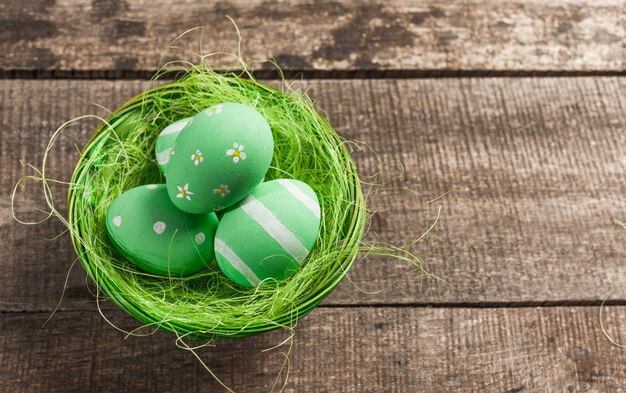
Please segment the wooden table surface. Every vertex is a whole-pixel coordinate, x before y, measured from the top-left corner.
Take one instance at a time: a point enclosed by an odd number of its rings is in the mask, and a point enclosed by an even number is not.
[[[141,91],[160,60],[181,57],[198,60],[196,53],[236,49],[236,33],[225,15],[231,16],[241,29],[244,59],[276,58],[289,77],[301,80],[343,138],[362,142],[352,155],[363,177],[379,173],[386,186],[368,201],[373,214],[370,238],[401,245],[421,234],[441,211],[437,226],[416,251],[431,272],[452,285],[422,281],[409,265],[385,257],[360,258],[337,291],[297,325],[285,392],[626,392],[626,349],[611,344],[602,331],[599,318],[600,302],[608,296],[602,319],[608,335],[626,344],[626,230],[615,222],[626,218],[626,0],[391,0],[374,2],[310,0],[147,1],[103,0],[0,0],[0,236],[0,392],[213,392],[222,390],[191,353],[177,348],[170,333],[128,338],[107,324],[99,313],[83,269],[77,264],[68,275],[64,301],[43,330],[42,326],[56,306],[75,256],[67,235],[49,241],[64,229],[55,219],[38,226],[20,226],[11,217],[10,193],[18,178],[30,172],[20,164],[20,159],[40,166],[46,144],[56,128],[66,120],[89,112],[106,116],[105,108],[114,109]],[[237,392],[270,391],[287,347],[262,352],[288,338],[287,332],[278,331],[246,339],[222,341],[197,353],[222,380]],[[68,181],[79,153],[96,124],[87,120],[61,136],[50,152],[49,175]],[[15,208],[21,217],[37,218],[32,206],[42,206],[41,187],[31,184],[21,187]],[[105,301],[101,313],[120,326],[132,329],[138,323]],[[269,66],[255,63],[256,75],[276,85],[278,75]],[[201,24],[207,28],[193,31],[162,58],[164,48],[179,34]],[[64,187],[53,187],[58,205],[64,205]],[[446,197],[429,204],[427,200],[453,189]]]

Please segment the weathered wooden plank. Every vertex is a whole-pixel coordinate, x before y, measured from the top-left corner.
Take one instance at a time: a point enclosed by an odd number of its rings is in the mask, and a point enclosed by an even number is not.
[[[404,392],[413,391],[446,392],[624,392],[626,384],[626,352],[610,345],[599,329],[596,308],[556,308],[477,309],[375,308],[320,308],[298,324],[290,359],[291,367],[285,392]],[[174,346],[174,335],[159,333],[149,337],[131,337],[124,340],[124,335],[107,325],[96,311],[58,312],[44,329],[39,329],[47,314],[0,314],[0,379],[0,391],[13,393],[39,391],[54,392],[153,392],[222,391],[191,354]],[[289,336],[286,332],[274,332],[260,336],[230,341],[218,341],[216,348],[199,349],[198,353],[215,373],[237,392],[269,391],[281,364],[286,346],[270,352],[260,352],[278,344]],[[605,322],[615,339],[625,341],[626,335],[623,323],[626,307],[610,307],[605,310]],[[128,325],[120,313],[108,315],[120,323]]]
[[[424,291],[408,264],[371,256],[356,263],[349,278],[364,291],[384,291],[368,296],[346,280],[326,304],[395,304],[537,302],[576,302],[601,299],[615,286],[614,300],[626,299],[625,234],[612,220],[625,218],[626,210],[626,161],[622,148],[626,143],[626,78],[597,78],[374,80],[345,80],[311,81],[308,86],[342,136],[363,141],[377,153],[364,149],[353,154],[363,176],[383,171],[381,182],[390,182],[368,202],[377,215],[373,216],[371,237],[398,245],[405,244],[423,232],[442,207],[440,222],[417,253],[431,263],[428,269],[460,290],[426,285]],[[0,231],[3,272],[0,278],[0,310],[50,310],[57,301],[74,254],[66,236],[51,242],[42,239],[62,232],[62,226],[54,222],[38,227],[25,227],[12,222],[8,201],[10,188],[25,171],[19,165],[20,158],[39,164],[46,144],[54,128],[66,119],[85,113],[101,113],[93,102],[113,108],[140,91],[144,84],[139,81],[0,81],[0,173]],[[89,137],[89,126],[68,130],[51,152],[49,175],[68,181],[77,155],[73,143],[80,145]],[[78,266],[69,279],[67,309],[94,308],[83,303],[89,298],[82,269]],[[26,211],[39,200],[40,189],[31,185],[18,193],[18,210]],[[445,198],[427,206],[426,201],[463,182]],[[60,206],[64,205],[63,187],[54,187]],[[424,199],[401,188],[409,188],[426,194]]]
[[[0,69],[5,75],[19,75],[26,71],[50,70],[40,75],[76,75],[118,77],[126,75],[147,75],[155,69],[166,46],[178,35],[196,26],[206,26],[202,40],[199,31],[178,43],[179,49],[171,51],[165,58],[199,59],[191,53],[207,53],[224,50],[235,53],[237,39],[235,31],[225,16],[229,15],[238,23],[243,37],[242,52],[247,60],[276,58],[285,70],[304,71],[310,75],[331,70],[334,76],[356,71],[387,71],[408,75],[421,72],[490,71],[622,71],[626,66],[626,2],[622,0],[562,0],[546,1],[499,0],[425,1],[415,2],[399,0],[373,2],[292,0],[288,2],[268,0],[232,0],[219,2],[95,0],[30,0],[17,2],[4,1],[0,6]]]

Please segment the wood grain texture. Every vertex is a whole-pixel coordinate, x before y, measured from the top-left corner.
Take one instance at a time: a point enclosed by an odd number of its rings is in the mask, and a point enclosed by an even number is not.
[[[290,375],[285,392],[523,392],[626,392],[626,352],[610,345],[598,329],[597,308],[558,308],[479,309],[375,308],[319,308],[299,323],[293,346]],[[132,337],[125,339],[123,334],[108,326],[96,311],[58,312],[44,329],[39,329],[47,314],[0,314],[0,392],[14,393],[40,391],[53,392],[223,392],[191,354],[175,347],[173,336],[161,332],[149,337]],[[230,341],[218,341],[216,348],[199,349],[198,353],[218,376],[238,392],[269,391],[283,359],[284,347],[268,352],[260,352],[276,345],[288,337],[287,332],[274,332],[260,336]],[[626,331],[622,322],[626,316],[626,307],[606,308],[605,322],[616,339],[626,341]],[[123,325],[128,321],[119,311],[108,317]]]
[[[357,262],[350,275],[351,281],[367,292],[383,291],[369,296],[346,280],[324,304],[502,304],[583,303],[602,299],[614,286],[613,300],[626,300],[626,233],[612,221],[626,218],[626,157],[622,149],[626,144],[626,78],[530,78],[395,80],[342,80],[312,81],[307,85],[342,137],[360,140],[372,148],[352,152],[361,174],[385,173],[379,181],[388,184],[367,202],[375,213],[369,239],[403,245],[422,233],[442,208],[439,224],[417,252],[427,263],[430,271],[456,287],[459,291],[426,283],[422,290],[417,276],[407,264],[372,256]],[[75,257],[67,236],[46,242],[64,229],[53,221],[37,227],[24,227],[11,220],[8,194],[20,175],[29,173],[18,164],[20,159],[39,164],[51,132],[65,120],[84,113],[105,113],[90,103],[115,108],[144,88],[142,81],[42,81],[0,80],[0,151],[2,175],[0,179],[0,258],[4,266],[0,281],[0,310],[51,310],[60,296],[67,270]],[[74,144],[81,147],[98,121],[86,121],[61,137],[51,152],[49,175],[67,181],[78,156]],[[80,265],[70,276],[64,309],[94,309]],[[41,201],[39,186],[25,184],[18,194],[16,207],[23,217],[37,218],[30,210]],[[63,212],[65,200],[64,187],[52,187]],[[456,186],[448,196],[428,206],[426,201]],[[426,197],[420,198],[406,188],[422,192]]]
[[[419,75],[430,72],[485,71],[531,72],[536,71],[623,71],[626,66],[626,2],[622,0],[554,0],[549,2],[538,0],[473,0],[451,1],[431,0],[417,2],[398,0],[368,2],[292,0],[287,3],[273,0],[240,0],[201,2],[159,0],[155,1],[97,0],[27,0],[0,2],[0,72],[6,75],[80,76],[121,77],[125,75],[148,75],[156,68],[165,47],[180,34],[195,26],[207,26],[202,39],[200,33],[190,35],[165,57],[195,60],[203,42],[203,53],[225,50],[236,52],[236,34],[226,15],[233,17],[243,33],[242,51],[246,60],[275,58],[285,70],[303,71],[310,75],[330,71],[335,76],[357,72],[379,71],[373,74]]]

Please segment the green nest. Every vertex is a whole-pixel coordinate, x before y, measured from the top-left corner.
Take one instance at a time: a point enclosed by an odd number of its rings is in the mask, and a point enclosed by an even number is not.
[[[287,89],[283,91],[233,73],[218,73],[199,67],[193,67],[176,80],[147,91],[126,103],[99,126],[83,151],[74,172],[68,197],[69,213],[69,228],[74,246],[85,269],[103,294],[146,326],[153,326],[195,339],[248,336],[277,328],[292,328],[297,320],[307,314],[329,295],[346,274],[357,256],[366,221],[366,206],[355,166],[342,140],[328,123],[316,110],[314,104],[306,95]],[[139,185],[165,182],[154,159],[154,145],[160,130],[176,120],[190,116],[219,102],[240,102],[256,108],[267,120],[271,127],[275,143],[274,157],[266,179],[293,178],[306,182],[314,189],[320,200],[322,215],[320,235],[314,248],[299,271],[282,282],[266,284],[257,289],[245,289],[234,284],[223,275],[215,263],[206,271],[190,277],[176,278],[153,276],[138,270],[112,248],[105,229],[105,217],[108,206],[123,192]]]

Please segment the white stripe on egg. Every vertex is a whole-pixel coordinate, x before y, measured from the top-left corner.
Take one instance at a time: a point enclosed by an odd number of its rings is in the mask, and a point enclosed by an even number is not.
[[[161,132],[159,136],[169,135],[172,134],[180,132],[188,123],[189,122],[178,122],[168,126]]]
[[[214,242],[215,252],[221,255],[240,273],[245,277],[252,286],[258,286],[261,281],[256,275],[239,257],[234,251],[219,238],[215,238]]]
[[[156,154],[157,162],[159,165],[164,165],[168,163],[170,159],[172,149],[170,148],[169,148],[161,152],[157,152]]]
[[[269,209],[250,194],[242,203],[240,207],[268,233],[273,238],[278,242],[280,246],[300,264],[305,259],[309,252],[307,249],[293,233],[279,221]]]
[[[299,188],[289,180],[285,179],[278,179],[277,182],[282,185],[285,189],[301,202],[310,210],[311,210],[317,219],[321,218],[320,217],[320,209],[319,204],[312,199]]]

